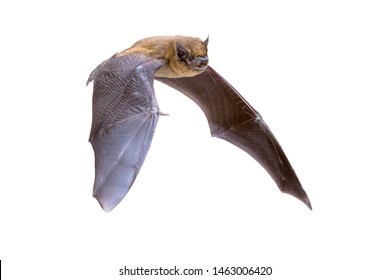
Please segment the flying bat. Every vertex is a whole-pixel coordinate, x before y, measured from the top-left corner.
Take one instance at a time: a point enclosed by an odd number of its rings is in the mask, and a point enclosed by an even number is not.
[[[155,79],[176,89],[194,101],[206,115],[212,136],[226,140],[246,152],[262,165],[273,179],[281,191],[296,197],[311,209],[311,203],[283,150],[262,117],[234,88],[209,65],[207,52],[208,38],[204,41],[198,38],[179,36],[161,36],[142,39],[129,48],[114,55],[102,63],[91,73],[87,83],[93,81],[93,110],[92,123],[89,140],[92,145],[95,156],[95,177],[93,195],[105,211],[110,211],[123,199],[133,184],[149,150],[158,120],[161,113],[158,106],[153,85]]]

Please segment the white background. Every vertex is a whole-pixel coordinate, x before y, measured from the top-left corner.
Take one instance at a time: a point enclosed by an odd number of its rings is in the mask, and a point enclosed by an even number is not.
[[[0,255],[4,279],[127,279],[117,273],[122,266],[201,268],[210,270],[208,276],[189,277],[177,276],[164,279],[233,279],[226,276],[210,276],[213,266],[271,266],[274,274],[264,279],[389,279],[390,241],[389,167],[390,10],[384,1],[230,1],[146,1],[4,1],[0,5],[1,136],[0,155]],[[91,196],[94,174],[94,155],[88,140],[91,119],[92,86],[84,86],[89,74],[101,61],[133,44],[136,40],[153,35],[184,35],[205,38],[210,34],[209,51],[210,64],[223,76],[260,112],[283,147],[311,200],[314,211],[309,211],[299,200],[281,193],[266,172],[249,156],[229,143],[210,137],[206,119],[196,104],[174,90],[156,82],[155,87],[161,110],[171,116],[160,118],[154,140],[144,165],[133,187],[119,206],[106,214]],[[134,277],[131,279],[158,279],[162,277]],[[234,279],[258,279],[254,275]]]

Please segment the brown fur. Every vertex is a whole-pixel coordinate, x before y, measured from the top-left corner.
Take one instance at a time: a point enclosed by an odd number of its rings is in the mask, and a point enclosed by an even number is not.
[[[173,78],[194,76],[201,73],[200,72],[189,68],[186,64],[179,60],[176,54],[176,47],[178,43],[185,47],[190,54],[194,57],[207,55],[207,45],[199,38],[180,36],[159,36],[157,37],[153,37],[142,39],[129,48],[117,54],[117,56],[139,54],[154,58],[166,60],[166,64],[157,71],[156,76],[163,77]]]

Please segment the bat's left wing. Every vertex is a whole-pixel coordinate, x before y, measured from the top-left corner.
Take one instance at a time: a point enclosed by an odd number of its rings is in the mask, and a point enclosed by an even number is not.
[[[304,203],[311,209],[311,204],[309,199],[284,152],[275,137],[258,112],[222,77],[213,69],[209,66],[204,72],[193,77],[175,78],[173,79],[158,77],[156,79],[180,91],[197,103],[206,115],[210,128],[212,136],[223,139],[231,143],[250,154],[253,158],[259,162],[275,181],[281,191],[296,197]]]
[[[155,72],[164,64],[164,60],[154,59],[145,55],[134,55],[114,56],[101,64],[92,72],[88,82],[94,80],[93,103],[93,118],[90,139],[95,155],[95,180],[93,194],[105,211],[109,211],[117,205],[126,195],[134,181],[143,163],[151,143],[159,116],[159,111],[155,96],[153,84]]]

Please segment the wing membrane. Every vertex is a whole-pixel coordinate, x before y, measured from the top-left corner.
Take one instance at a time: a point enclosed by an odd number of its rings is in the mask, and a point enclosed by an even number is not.
[[[93,117],[90,139],[95,155],[95,180],[93,194],[105,211],[110,211],[123,199],[131,187],[144,161],[151,144],[159,116],[159,112],[153,86],[154,74],[164,62],[159,60],[151,60],[144,56],[126,56],[114,57],[102,63],[91,75],[90,80],[94,80]]]
[[[198,104],[205,114],[208,120],[212,136],[223,139],[235,145],[245,151],[261,164],[274,180],[282,192],[292,195],[304,202],[311,209],[310,201],[292,167],[277,140],[260,115],[231,85],[212,68],[208,67],[204,72],[194,77],[170,79],[157,77],[156,79],[180,91]]]

